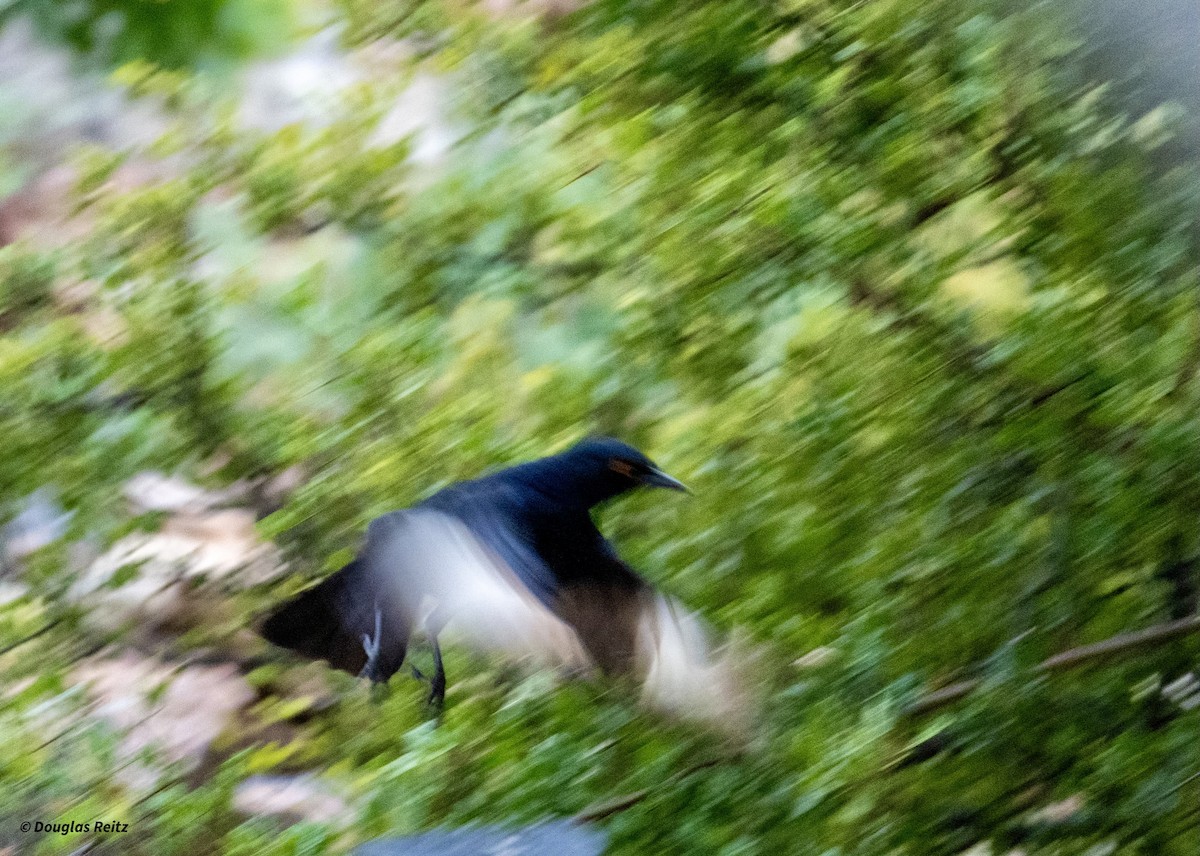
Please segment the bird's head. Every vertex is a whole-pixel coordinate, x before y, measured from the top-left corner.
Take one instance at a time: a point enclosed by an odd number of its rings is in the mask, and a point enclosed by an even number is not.
[[[637,487],[644,486],[689,492],[684,484],[664,472],[644,454],[632,446],[616,439],[604,437],[592,437],[581,442],[559,456],[563,465],[594,486],[599,502]]]

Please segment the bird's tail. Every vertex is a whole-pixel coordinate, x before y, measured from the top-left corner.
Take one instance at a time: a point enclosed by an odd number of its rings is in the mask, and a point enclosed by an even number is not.
[[[673,599],[657,593],[643,607],[638,627],[638,668],[642,681],[642,699],[649,705],[670,714],[707,723],[721,731],[746,737],[751,733],[758,707],[754,694],[754,658],[744,646],[731,644],[721,648],[715,647],[703,622]]]
[[[361,561],[356,559],[315,586],[303,592],[269,616],[260,627],[261,635],[271,643],[313,659],[325,659],[334,667],[357,675],[367,662],[364,636],[379,645],[378,633],[385,632],[381,648],[383,655],[379,668],[388,676],[398,670],[404,659],[408,633],[395,625],[400,617],[381,601],[380,593],[375,591]]]

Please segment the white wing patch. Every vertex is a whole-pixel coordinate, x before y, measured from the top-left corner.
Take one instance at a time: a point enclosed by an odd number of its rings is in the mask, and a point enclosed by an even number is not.
[[[407,626],[428,629],[440,635],[444,625],[446,637],[475,650],[494,653],[575,674],[594,672],[595,666],[574,630],[523,587],[512,572],[462,522],[444,513],[428,510],[414,510],[391,522],[383,535],[388,540],[378,554],[388,567],[376,570],[394,589],[395,603],[405,604]],[[642,683],[642,700],[654,708],[673,715],[702,720],[723,730],[743,730],[752,707],[744,687],[744,677],[729,652],[715,657],[703,622],[676,602],[660,594],[645,598],[636,625],[635,677]]]
[[[754,704],[748,688],[750,658],[733,649],[715,654],[706,627],[697,615],[686,610],[677,601],[657,593],[650,604],[641,614],[638,627],[639,677],[642,682],[642,699],[648,705],[663,712],[686,718],[700,720],[727,732],[748,733],[754,713]]]
[[[586,669],[591,665],[574,631],[521,585],[512,572],[473,535],[467,526],[454,518],[436,511],[418,510],[408,512],[389,534],[387,581],[396,587],[396,603],[412,605],[407,620],[413,628],[425,627],[437,633],[444,624],[448,637],[470,648],[535,661],[538,665],[576,670]]]

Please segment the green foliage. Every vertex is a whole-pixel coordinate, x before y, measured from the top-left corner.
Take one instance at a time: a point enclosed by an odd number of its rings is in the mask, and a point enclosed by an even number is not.
[[[53,259],[18,245],[11,245],[0,249],[0,297],[0,314],[18,313],[34,309],[47,303],[55,276]]]
[[[238,59],[283,46],[290,17],[290,0],[71,0],[12,0],[0,6],[0,20],[23,13],[30,16],[44,35],[64,42],[80,54],[108,65],[140,58],[171,67],[187,66],[203,61]]]
[[[343,680],[333,708],[313,713],[288,751],[233,757],[212,782],[156,800],[144,852],[191,852],[201,820],[214,853],[308,853],[345,847],[326,829],[298,826],[276,839],[264,820],[242,822],[229,809],[229,784],[259,766],[323,767],[355,792],[360,838],[447,824],[568,815],[616,795],[647,788],[648,798],[606,821],[617,853],[954,854],[982,842],[1031,854],[1196,853],[1197,714],[1152,703],[1135,689],[1196,662],[1194,640],[1101,670],[1034,680],[1028,668],[1052,652],[1179,615],[1188,597],[1173,569],[1200,561],[1200,318],[1194,225],[1195,175],[1150,168],[1146,129],[1113,116],[1100,90],[1077,85],[1070,42],[1040,7],[1006,17],[973,2],[592,2],[561,19],[498,16],[456,3],[346,3],[349,39],[412,35],[429,66],[452,76],[466,135],[445,164],[413,170],[405,146],[372,142],[389,87],[351,99],[326,128],[248,133],[188,78],[128,69],[130,84],[181,109],[169,148],[191,166],[167,180],[131,189],[110,179],[116,163],[92,153],[81,186],[93,230],[76,252],[54,261],[6,250],[2,294],[18,326],[0,335],[0,420],[16,451],[0,460],[4,496],[56,482],[87,524],[112,537],[130,523],[110,509],[115,484],[148,464],[187,471],[214,450],[227,456],[220,481],[304,461],[314,475],[262,528],[294,556],[295,578],[240,601],[247,617],[344,560],[366,521],[455,479],[559,448],[588,431],[614,432],[642,446],[696,490],[686,502],[642,495],[603,512],[605,526],[642,571],[725,628],[743,627],[764,649],[765,710],[753,745],[733,761],[676,776],[720,750],[711,737],[642,713],[620,689],[519,679],[451,650],[449,710],[438,729],[421,722],[416,690],[400,681],[380,706]],[[86,276],[127,326],[119,342],[97,345],[44,304],[50,279]],[[983,679],[981,691],[927,722],[903,716],[921,691],[969,676]],[[947,728],[948,749],[924,764],[895,765],[896,756]],[[260,675],[264,720],[296,715],[274,677]],[[82,393],[103,386],[140,403],[119,413],[81,407]],[[1037,812],[1076,794],[1085,806],[1063,822]],[[32,801],[58,791],[49,773],[26,772]],[[838,653],[817,669],[791,661],[819,645]],[[72,649],[55,634],[54,657]]]

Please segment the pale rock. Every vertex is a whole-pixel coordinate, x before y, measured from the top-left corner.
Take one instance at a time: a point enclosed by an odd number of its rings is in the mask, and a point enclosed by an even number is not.
[[[233,795],[233,806],[236,811],[246,816],[270,816],[293,822],[302,821],[330,823],[351,818],[351,811],[346,801],[321,781],[310,775],[252,775],[238,784]]]
[[[116,630],[132,619],[149,626],[167,625],[184,614],[189,597],[205,593],[196,582],[238,588],[261,584],[279,576],[286,569],[277,546],[259,539],[252,510],[224,509],[199,514],[179,513],[170,518],[158,533],[135,533],[122,538],[94,561],[79,577],[67,593],[70,600],[90,606],[89,619],[93,624]],[[116,586],[113,581],[124,568],[137,568],[128,580]]]
[[[192,484],[181,478],[155,471],[143,471],[130,478],[122,488],[122,493],[138,512],[167,511],[172,512],[187,511],[196,512],[216,507],[226,501],[226,494],[207,490]]]
[[[1074,794],[1064,799],[1047,805],[1033,813],[1030,819],[1035,822],[1051,824],[1060,824],[1066,822],[1083,810],[1085,803],[1082,794]]]
[[[118,752],[127,764],[116,774],[124,784],[138,791],[154,787],[159,772],[134,759],[145,749],[160,751],[166,760],[182,763],[188,771],[198,766],[214,741],[232,723],[239,712],[253,703],[256,696],[233,664],[191,666],[180,670],[160,661],[128,652],[83,662],[70,673],[71,682],[83,687],[94,705],[93,715],[122,733]]]

